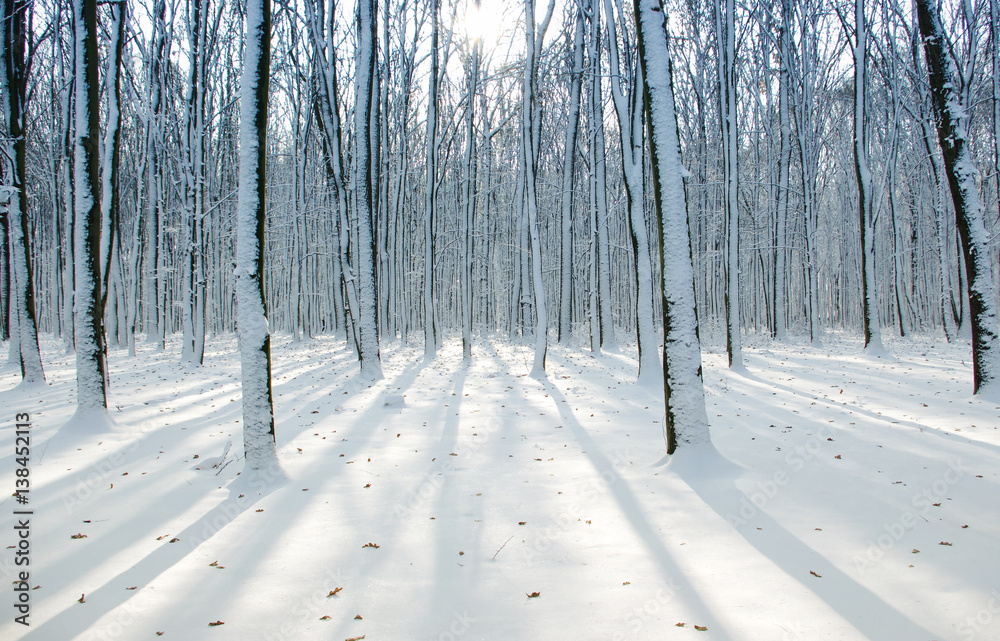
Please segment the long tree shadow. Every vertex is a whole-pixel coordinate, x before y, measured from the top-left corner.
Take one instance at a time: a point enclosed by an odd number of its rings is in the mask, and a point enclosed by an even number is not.
[[[907,419],[884,415],[857,405],[849,405],[828,399],[769,380],[765,380],[753,373],[746,370],[738,374],[741,378],[758,384],[764,387],[778,389],[788,394],[817,403],[822,403],[831,409],[846,412],[851,412],[869,419],[880,425],[897,425],[910,428],[937,440],[946,442],[950,447],[960,443],[978,448],[989,452],[995,455],[1000,455],[1000,446],[986,442],[975,440],[959,434],[948,432]]]
[[[145,556],[134,565],[107,581],[98,589],[87,595],[87,602],[100,603],[100,607],[69,607],[30,631],[24,638],[29,641],[46,641],[63,637],[66,630],[86,630],[95,624],[101,617],[126,603],[136,592],[122,590],[122,585],[146,585],[175,566],[265,497],[284,485],[284,475],[278,470],[273,483],[255,485],[243,477],[237,477],[228,485],[229,496],[174,536],[180,540],[175,544],[166,543]],[[427,364],[424,358],[413,362],[398,376],[391,380],[392,386],[404,390],[410,387]],[[331,468],[326,460],[302,472],[303,477],[314,478],[322,465],[324,482],[332,482],[340,468]],[[351,439],[348,451],[360,448],[373,437],[375,430],[365,429],[360,432],[361,439]],[[361,415],[377,414],[383,410],[382,406],[372,405],[365,409]],[[256,558],[259,563],[268,555],[262,548]],[[354,424],[368,427],[367,423],[359,417]],[[276,542],[264,540],[262,544],[268,547]],[[286,514],[287,521],[294,520],[295,514]],[[142,522],[140,515],[136,515],[132,521]],[[128,527],[117,530],[127,531]],[[244,570],[249,574],[249,566]]]
[[[616,469],[614,464],[578,421],[561,391],[551,381],[545,381],[544,385],[552,400],[565,426],[569,428],[578,441],[583,447],[595,470],[601,477],[615,479],[608,483],[608,490],[613,496],[628,519],[635,533],[643,542],[659,566],[663,575],[674,587],[679,598],[683,598],[691,609],[691,614],[715,631],[715,639],[737,638],[724,631],[725,627],[699,593],[667,548],[654,527],[649,521],[634,493]]]
[[[101,607],[69,607],[38,626],[33,628],[22,638],[26,641],[49,641],[60,638],[68,631],[87,630],[103,616],[128,601],[136,593],[123,590],[122,585],[145,585],[176,565],[246,511],[281,485],[281,480],[265,485],[260,485],[254,494],[243,494],[239,491],[244,488],[244,483],[236,482],[230,484],[229,496],[188,526],[176,536],[180,545],[166,543],[144,557],[137,563],[108,581],[98,589],[86,596],[88,601],[100,603]]]
[[[815,594],[846,621],[872,640],[901,639],[916,641],[935,639],[935,635],[910,619],[871,590],[847,574],[776,521],[760,508],[749,517],[755,527],[734,527],[735,531],[748,543],[807,590]],[[714,453],[723,468],[721,475],[713,472],[714,465],[705,466],[703,461],[684,460],[688,455],[681,449],[674,460],[669,461],[666,468],[673,472],[693,490],[701,500],[731,525],[740,523],[741,509],[750,503],[750,498],[735,484],[739,477],[736,468],[719,454]]]

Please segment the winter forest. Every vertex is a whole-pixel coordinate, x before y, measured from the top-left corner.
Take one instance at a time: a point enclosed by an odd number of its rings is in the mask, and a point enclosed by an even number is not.
[[[0,568],[14,602],[0,621],[2,638],[53,639],[661,639],[943,641],[1000,637],[1000,512],[1000,0],[100,0],[2,0],[0,78],[0,337],[9,356],[0,374],[0,469],[6,550]]]

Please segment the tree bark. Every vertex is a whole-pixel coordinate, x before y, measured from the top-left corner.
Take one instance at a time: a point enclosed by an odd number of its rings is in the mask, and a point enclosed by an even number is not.
[[[989,240],[984,219],[984,208],[976,183],[976,169],[969,146],[970,105],[967,85],[959,74],[941,22],[939,4],[930,0],[916,0],[918,18],[924,46],[941,150],[956,215],[956,221],[965,259],[973,340],[974,393],[988,392],[995,394],[1000,393],[1000,345],[995,289],[990,261]]]
[[[360,376],[369,382],[383,378],[380,360],[375,281],[373,222],[374,203],[372,185],[372,173],[370,161],[371,137],[370,121],[372,97],[372,86],[375,75],[376,17],[376,0],[358,0],[357,22],[358,44],[355,55],[354,163],[354,199],[357,222],[358,297],[359,307],[358,329],[361,367]]]
[[[26,174],[26,146],[25,113],[27,109],[27,77],[30,61],[25,59],[26,42],[31,36],[31,3],[26,0],[2,0],[3,36],[0,86],[5,86],[3,107],[8,128],[7,154],[13,161],[9,178],[12,191],[9,197],[7,231],[9,235],[10,291],[8,298],[8,312],[17,316],[18,348],[22,380],[26,383],[40,383],[45,381],[38,341],[28,208]],[[6,235],[0,241],[6,244],[8,239]]]
[[[710,442],[703,383],[698,326],[695,308],[693,271],[680,150],[665,13],[660,0],[634,0],[640,60],[645,80],[645,100],[650,137],[654,199],[658,227],[662,240],[661,286],[664,315],[664,337],[663,358],[667,453],[672,455],[678,446],[706,444]]]
[[[77,372],[78,412],[95,410],[106,411],[106,374],[103,301],[100,270],[101,226],[99,155],[100,130],[98,121],[100,84],[98,79],[97,0],[80,0],[74,4],[75,19],[76,69],[75,203],[75,312],[74,316]]]
[[[263,254],[266,215],[266,159],[271,20],[270,0],[248,0],[246,4],[245,25],[244,67],[240,98],[240,167],[238,199],[236,289],[239,316],[238,325],[241,355],[244,443],[246,467],[255,472],[277,466],[271,378],[270,336],[264,292],[264,258]]]

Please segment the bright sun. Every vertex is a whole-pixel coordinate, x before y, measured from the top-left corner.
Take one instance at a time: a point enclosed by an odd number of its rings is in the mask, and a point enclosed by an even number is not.
[[[504,23],[506,19],[504,12],[505,2],[501,0],[480,0],[480,7],[476,7],[474,1],[467,2],[463,21],[466,34],[470,39],[477,38],[481,39],[486,47],[495,44],[499,39],[504,30]]]

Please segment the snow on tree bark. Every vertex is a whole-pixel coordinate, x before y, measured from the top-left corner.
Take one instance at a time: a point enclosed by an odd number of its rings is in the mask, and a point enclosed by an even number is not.
[[[76,109],[75,142],[75,197],[74,246],[76,278],[74,316],[78,402],[78,412],[94,410],[106,411],[106,370],[100,264],[101,218],[99,172],[99,93],[96,0],[74,0],[75,42],[75,105]]]
[[[726,293],[725,297],[727,349],[730,367],[743,368],[741,332],[741,324],[739,242],[739,186],[738,171],[737,76],[735,54],[735,0],[727,0],[724,17],[721,0],[715,4],[715,14],[718,51],[718,66],[720,113],[724,168],[723,173],[726,226]]]
[[[27,108],[27,85],[25,52],[30,5],[26,0],[2,0],[3,38],[0,72],[0,85],[3,89],[3,110],[8,129],[5,153],[12,163],[8,168],[10,183],[8,194],[7,229],[9,235],[10,287],[7,301],[9,314],[17,317],[17,347],[23,381],[27,383],[44,383],[44,375],[38,342],[27,197],[25,112]],[[6,235],[0,242],[8,243]]]
[[[622,156],[622,165],[634,258],[636,285],[635,314],[639,362],[638,381],[658,382],[662,373],[662,366],[658,352],[658,339],[654,327],[652,266],[644,206],[645,200],[644,170],[645,156],[642,90],[644,82],[641,69],[636,67],[628,43],[624,45],[624,62],[619,51],[612,0],[604,0],[611,70],[610,85],[618,121]],[[622,89],[623,81],[627,83],[629,94],[625,94]],[[623,79],[622,75],[631,76]]]
[[[568,340],[572,330],[572,280],[573,250],[572,235],[573,183],[579,124],[580,100],[583,68],[584,46],[584,22],[582,9],[577,9],[576,13],[573,46],[573,57],[570,78],[570,91],[562,173],[562,201],[560,225],[560,304],[557,341],[562,342]]]
[[[535,307],[535,352],[531,373],[532,377],[544,377],[545,359],[547,348],[547,318],[542,275],[540,237],[538,227],[536,183],[536,139],[540,122],[536,113],[534,92],[537,73],[537,63],[542,41],[554,8],[554,0],[550,0],[545,19],[536,32],[534,5],[534,0],[525,0],[526,50],[522,91],[522,146],[524,157],[524,176],[526,220],[530,239],[531,273]]]
[[[591,9],[588,1],[588,10],[591,16],[591,31],[588,46],[591,98],[589,105],[591,125],[591,143],[594,148],[593,181],[594,196],[596,201],[597,267],[597,292],[600,326],[600,343],[603,348],[615,349],[617,342],[615,337],[611,290],[611,268],[609,227],[609,214],[607,194],[607,176],[601,62],[600,12],[598,6]]]
[[[424,322],[425,356],[432,357],[436,355],[437,339],[435,328],[434,282],[434,227],[436,220],[437,198],[436,192],[437,188],[438,105],[439,55],[439,0],[431,0],[431,68],[428,77],[428,100],[426,126],[426,161],[427,165],[425,191],[424,234],[423,302]]]
[[[790,167],[791,161],[791,120],[789,112],[790,68],[792,63],[791,40],[791,31],[794,19],[791,0],[782,0],[782,18],[780,36],[779,107],[780,136],[779,159],[779,183],[777,193],[777,203],[775,237],[774,288],[773,304],[774,338],[784,341],[787,337],[787,317],[788,313],[786,292],[787,232],[787,223]]]
[[[855,0],[855,38],[852,48],[854,63],[854,150],[856,179],[858,187],[862,298],[862,313],[865,350],[877,355],[884,351],[881,339],[881,326],[875,278],[876,267],[875,263],[874,188],[868,153],[866,101],[867,97],[867,66],[868,30],[864,10],[864,0]]]
[[[355,126],[354,191],[355,212],[357,220],[358,294],[359,310],[358,327],[361,369],[360,377],[370,382],[383,378],[380,360],[375,281],[373,218],[374,207],[370,161],[371,139],[370,121],[372,97],[372,85],[375,74],[376,19],[376,4],[374,0],[359,0],[357,14],[358,45],[355,54],[355,99],[354,122]]]
[[[244,444],[246,465],[251,470],[263,470],[277,465],[272,395],[270,337],[263,283],[264,273],[263,254],[266,211],[266,158],[271,19],[270,0],[247,0],[245,22],[244,68],[241,83],[240,108],[240,158],[237,215],[237,262],[235,270],[239,337],[241,357]]]
[[[976,182],[977,171],[970,150],[970,119],[967,89],[959,73],[941,22],[939,4],[930,0],[915,0],[922,35],[941,150],[956,215],[956,221],[965,258],[973,338],[974,393],[1000,394],[1000,344],[995,286],[990,262],[989,239],[985,224],[984,208]]]
[[[695,312],[694,281],[683,177],[685,172],[681,160],[665,14],[660,0],[634,0],[640,59],[645,79],[645,98],[650,136],[654,200],[658,226],[662,237],[661,272],[664,319],[664,338],[663,357],[667,452],[671,455],[679,445],[707,444],[710,440],[705,401],[697,318]]]

